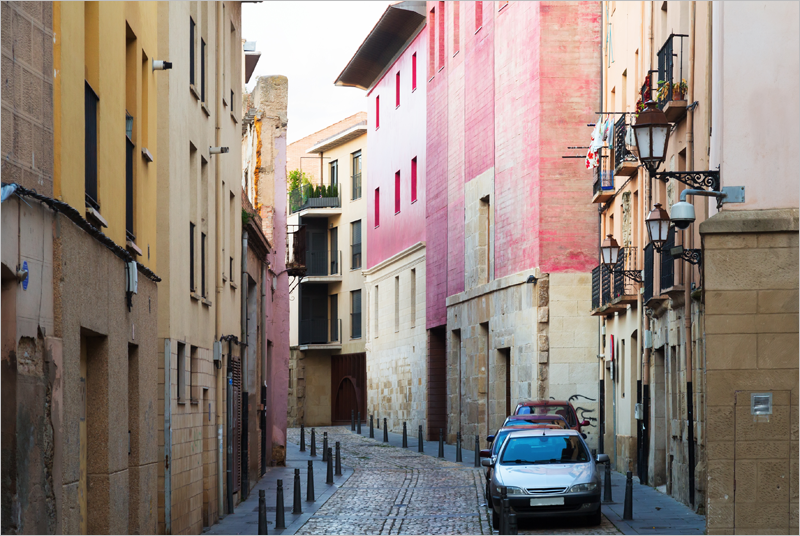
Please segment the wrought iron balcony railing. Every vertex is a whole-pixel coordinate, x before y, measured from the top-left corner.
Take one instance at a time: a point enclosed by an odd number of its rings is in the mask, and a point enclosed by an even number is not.
[[[628,125],[627,126],[625,121],[626,117],[624,114],[615,124],[613,145],[614,151],[614,167],[616,171],[623,162],[637,162],[636,156],[630,151],[629,151],[625,142]]]
[[[623,271],[637,271],[636,254],[636,248],[632,247],[622,247],[619,252],[618,261],[615,267],[613,275],[614,288],[613,289],[613,300],[625,296],[632,296],[636,295],[636,288],[635,281],[625,275]]]
[[[670,253],[670,249],[674,247],[675,243],[675,227],[671,227],[668,234],[668,237],[661,249],[660,280],[660,287],[661,291],[674,287],[674,267],[675,261]]]
[[[644,281],[643,302],[646,303],[653,297],[654,291],[654,245],[650,242],[644,249]]]
[[[599,308],[601,304],[601,265],[599,265],[592,270],[592,310]]]
[[[658,76],[657,83],[655,87],[659,90],[657,94],[657,104],[659,109],[663,109],[667,103],[673,100],[683,100],[683,98],[679,99],[674,98],[679,94],[684,96],[681,85],[683,78],[683,38],[688,36],[681,34],[671,34],[667,39],[657,54],[658,68],[657,72]],[[680,38],[679,45],[680,54],[674,53],[674,37]],[[677,63],[677,73],[675,72]]]
[[[322,276],[341,275],[341,252],[338,250],[309,250],[305,253],[307,261],[307,276]]]
[[[305,226],[287,225],[287,236],[286,265],[289,276],[294,277],[303,277],[306,273],[306,251]]]

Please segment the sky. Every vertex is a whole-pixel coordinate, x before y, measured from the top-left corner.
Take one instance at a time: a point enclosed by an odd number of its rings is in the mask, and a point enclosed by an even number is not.
[[[335,86],[334,82],[378,20],[390,2],[386,1],[268,1],[259,3],[244,3],[242,15],[242,37],[249,41],[256,41],[256,49],[262,54],[246,89],[252,91],[258,76],[280,74],[288,77],[289,93],[287,142],[291,143],[355,113],[367,110],[366,92],[361,89]]]

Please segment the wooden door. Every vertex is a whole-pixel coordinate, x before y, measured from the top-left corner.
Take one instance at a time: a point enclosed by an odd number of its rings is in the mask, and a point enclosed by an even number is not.
[[[429,330],[428,353],[428,379],[427,383],[428,395],[427,436],[428,441],[438,440],[438,432],[440,428],[447,434],[447,397],[446,356],[445,327],[440,327]]]
[[[349,423],[351,418],[351,411],[360,412],[362,417],[362,422],[366,417],[366,353],[337,355],[331,357],[331,373],[332,387],[331,391],[332,423]]]

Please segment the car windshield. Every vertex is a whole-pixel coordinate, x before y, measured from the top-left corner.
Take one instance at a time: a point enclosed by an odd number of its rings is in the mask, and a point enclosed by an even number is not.
[[[513,437],[509,438],[502,455],[500,463],[504,465],[568,463],[585,463],[590,460],[588,452],[577,436],[540,435],[542,436]]]
[[[546,406],[521,406],[517,412],[517,415],[557,415],[563,417],[571,428],[577,425],[572,412],[568,406],[562,405],[548,405]]]

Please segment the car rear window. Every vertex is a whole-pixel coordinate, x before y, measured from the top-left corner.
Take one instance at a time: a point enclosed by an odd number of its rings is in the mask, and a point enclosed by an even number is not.
[[[557,415],[561,416],[566,420],[570,427],[573,427],[577,425],[573,414],[569,407],[570,406],[558,405],[550,405],[546,406],[521,406],[516,415]]]
[[[509,438],[503,451],[500,463],[506,465],[568,463],[585,463],[590,460],[588,452],[577,436],[541,435],[543,436],[513,437]]]

